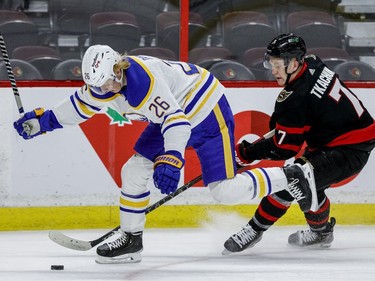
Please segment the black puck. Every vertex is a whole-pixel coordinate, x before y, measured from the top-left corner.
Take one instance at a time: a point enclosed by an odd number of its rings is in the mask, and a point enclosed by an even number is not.
[[[51,265],[51,270],[64,270],[64,265]]]

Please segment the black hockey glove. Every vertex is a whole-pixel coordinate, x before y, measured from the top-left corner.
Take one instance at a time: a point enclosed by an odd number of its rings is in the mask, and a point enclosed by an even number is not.
[[[244,139],[241,143],[236,145],[236,161],[239,166],[247,166],[251,164],[254,160],[256,160],[254,156],[254,145],[251,143],[245,140]]]

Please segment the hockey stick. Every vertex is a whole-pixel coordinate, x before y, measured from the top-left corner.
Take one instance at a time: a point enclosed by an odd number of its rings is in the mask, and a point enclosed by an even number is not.
[[[76,239],[69,237],[62,233],[58,231],[49,231],[49,238],[54,242],[64,247],[75,250],[82,251],[86,251],[91,249],[102,242],[114,235],[116,231],[120,230],[120,226],[116,227],[102,236],[94,240],[89,241],[85,241]],[[202,175],[198,176],[172,193],[147,208],[145,214],[147,214],[152,211],[159,207],[178,195],[191,187],[202,179]],[[275,130],[272,130],[264,135],[253,143],[258,142],[264,139],[272,138],[275,133]],[[237,170],[242,171],[248,167],[242,167]]]
[[[4,38],[1,32],[0,33],[0,46],[2,54],[6,67],[10,83],[11,83],[12,88],[15,99],[18,109],[19,113],[22,115],[24,112],[23,106],[16,83],[16,81],[13,73],[5,43]]]
[[[117,227],[108,232],[102,236],[94,240],[90,241],[84,241],[68,237],[64,234],[58,231],[49,231],[49,238],[56,243],[64,247],[80,251],[85,251],[89,250],[107,239],[115,234],[115,232],[119,230],[121,226],[117,226]],[[168,195],[147,208],[144,214],[147,214],[152,211],[159,207],[197,183],[202,179],[202,175],[200,175],[178,189],[174,192]]]

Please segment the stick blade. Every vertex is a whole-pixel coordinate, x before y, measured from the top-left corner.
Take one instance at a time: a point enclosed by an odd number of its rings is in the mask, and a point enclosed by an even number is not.
[[[108,257],[98,256],[95,261],[96,263],[101,264],[120,264],[137,263],[141,262],[142,258],[140,252],[135,252],[137,253],[132,253],[126,254],[116,257]]]
[[[58,231],[50,231],[49,234],[49,238],[54,242],[61,246],[71,249],[79,251],[87,251],[91,249],[92,247],[91,243],[87,241],[84,241],[76,239],[69,237],[62,233]]]

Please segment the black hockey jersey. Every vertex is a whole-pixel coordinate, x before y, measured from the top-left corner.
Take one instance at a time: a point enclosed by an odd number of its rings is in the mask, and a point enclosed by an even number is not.
[[[373,118],[355,94],[350,90],[346,86],[333,71],[328,68],[318,57],[309,56],[305,58],[303,67],[298,76],[285,87],[278,96],[270,122],[270,129],[276,129],[274,138],[253,145],[254,150],[258,152],[257,159],[285,159],[295,156],[300,150],[305,141],[310,149],[361,143],[375,139],[375,124]]]

